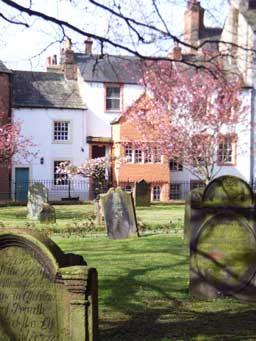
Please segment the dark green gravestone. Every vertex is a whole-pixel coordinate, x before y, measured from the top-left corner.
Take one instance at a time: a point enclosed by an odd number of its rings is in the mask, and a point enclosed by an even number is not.
[[[190,293],[194,296],[204,298],[214,298],[224,296],[232,296],[244,299],[256,300],[256,235],[255,231],[256,225],[256,216],[252,191],[249,185],[241,179],[231,176],[224,176],[216,179],[207,186],[204,192],[200,203],[195,203],[191,202],[191,220],[190,225],[191,229],[190,240]]]
[[[150,206],[151,192],[150,188],[150,184],[145,181],[146,180],[142,180],[138,182],[136,182],[135,187],[135,203],[136,207],[146,207]]]
[[[109,239],[124,239],[136,234],[138,235],[137,223],[134,204],[133,200],[132,193],[128,193],[124,191],[119,187],[117,188],[110,188],[108,192],[100,195],[101,205],[104,214],[104,218],[107,229],[107,234]]]
[[[50,240],[42,235],[27,230],[1,229],[0,234],[0,340],[41,341],[67,341],[96,340],[97,334],[97,274],[95,269],[87,267],[82,257],[70,254],[65,254]]]

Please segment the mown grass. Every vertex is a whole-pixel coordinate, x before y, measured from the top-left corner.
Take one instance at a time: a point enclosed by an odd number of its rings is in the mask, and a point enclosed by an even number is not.
[[[89,265],[97,268],[99,279],[99,296],[100,328],[101,340],[130,340],[134,341],[145,340],[205,340],[256,340],[256,305],[247,303],[242,303],[237,300],[228,298],[224,299],[202,301],[191,298],[188,291],[189,277],[189,260],[188,249],[180,237],[169,235],[160,235],[154,234],[126,240],[109,240],[103,237],[69,239],[57,237],[53,239],[67,252],[73,252],[83,255]]]
[[[7,227],[35,228],[39,230],[46,230],[50,233],[58,233],[67,235],[74,234],[84,236],[94,233],[105,233],[105,227],[94,225],[94,216],[95,214],[93,204],[88,204],[82,205],[55,205],[56,215],[56,224],[45,225],[27,219],[27,211],[26,206],[19,206],[1,207],[0,212],[0,226]],[[167,233],[167,232],[181,230],[183,223],[183,216],[184,206],[174,206],[162,205],[153,205],[150,207],[144,208],[140,207],[136,209],[137,218],[142,231],[142,232],[149,231],[157,231],[161,230]]]
[[[242,302],[230,298],[214,300],[195,300],[189,294],[189,257],[188,248],[183,242],[179,234],[169,233],[162,233],[164,224],[181,231],[184,206],[174,206],[154,205],[150,208],[139,208],[136,213],[149,229],[147,233],[138,238],[133,238],[125,240],[107,240],[105,231],[96,234],[88,233],[82,239],[79,224],[83,225],[87,218],[93,211],[93,205],[75,205],[73,206],[56,206],[57,224],[49,229],[58,228],[61,233],[69,226],[76,227],[79,233],[68,235],[64,233],[52,234],[53,240],[66,252],[81,254],[90,266],[97,268],[99,280],[99,296],[100,330],[101,340],[112,341],[130,340],[135,341],[142,341],[158,340],[162,341],[173,340],[179,341],[186,340],[208,341],[231,340],[256,340],[256,305]],[[8,207],[0,209],[0,221],[3,226],[25,227],[31,223],[26,220],[26,207]],[[50,228],[33,222],[35,228],[44,230]]]

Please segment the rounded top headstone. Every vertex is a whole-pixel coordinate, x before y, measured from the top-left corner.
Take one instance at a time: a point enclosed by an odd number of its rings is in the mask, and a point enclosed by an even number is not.
[[[253,193],[251,188],[248,183],[236,176],[226,175],[215,179],[209,183],[205,190],[203,194],[202,201],[202,207],[234,207],[249,208],[254,206],[254,202]]]

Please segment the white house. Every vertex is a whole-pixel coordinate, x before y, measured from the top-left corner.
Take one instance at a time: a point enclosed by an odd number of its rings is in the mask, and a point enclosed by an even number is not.
[[[75,164],[82,164],[86,157],[86,132],[87,128],[86,119],[86,106],[79,94],[79,89],[76,81],[66,81],[63,74],[41,72],[13,71],[12,87],[13,91],[12,98],[13,118],[22,122],[22,128],[21,135],[31,137],[35,146],[32,150],[37,152],[36,157],[29,160],[22,160],[18,159],[14,163],[12,171],[12,179],[14,179],[13,192],[16,199],[22,200],[26,194],[28,183],[38,181],[42,181],[49,188],[50,200],[57,200],[68,195],[67,190],[67,180],[59,181],[60,174],[56,173],[57,165],[63,161],[70,161]],[[88,185],[83,184],[83,191],[77,190],[82,193],[84,200],[88,194]]]

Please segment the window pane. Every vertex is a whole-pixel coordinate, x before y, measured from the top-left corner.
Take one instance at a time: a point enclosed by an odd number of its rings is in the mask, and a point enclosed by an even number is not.
[[[233,161],[234,155],[234,151],[233,144],[231,138],[225,138],[219,143],[218,154],[218,161],[221,163],[232,163]]]
[[[106,104],[106,109],[109,110],[119,110],[120,108],[120,99],[108,99],[107,97]]]
[[[129,163],[132,162],[132,148],[130,147],[126,147],[125,152],[126,161]]]
[[[177,200],[181,198],[181,189],[180,184],[171,184],[170,187],[170,199],[175,200]]]
[[[155,201],[159,201],[160,199],[160,186],[154,186],[153,189],[153,200]]]
[[[64,161],[54,161],[54,184],[57,185],[61,186],[62,185],[67,185],[68,183],[68,176],[65,174],[61,174],[57,172],[58,168],[60,164],[60,163],[64,162],[68,162],[63,160]]]
[[[107,97],[118,98],[120,98],[120,87],[107,87]]]
[[[151,148],[149,147],[145,149],[144,154],[144,162],[147,163],[151,163],[152,161]]]
[[[141,163],[142,161],[142,151],[140,149],[136,149],[135,152],[135,163]]]
[[[113,87],[111,86],[106,88],[106,109],[109,110],[120,110],[120,104],[121,104],[120,100],[121,88],[119,87]]]
[[[57,141],[65,141],[69,140],[69,126],[70,126],[69,122],[65,121],[55,121],[54,124],[54,140]]]

